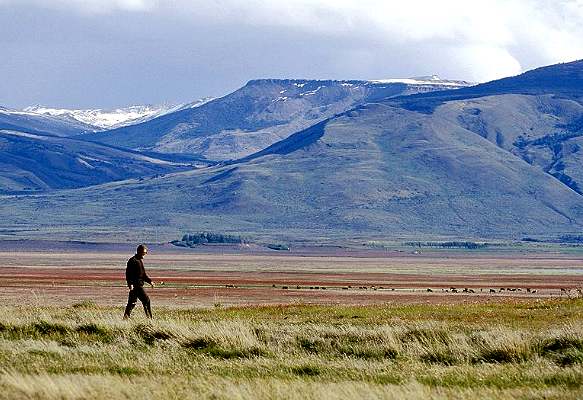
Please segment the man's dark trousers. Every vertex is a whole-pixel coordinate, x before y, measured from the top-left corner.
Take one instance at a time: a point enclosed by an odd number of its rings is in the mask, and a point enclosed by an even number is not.
[[[131,312],[135,306],[138,299],[140,300],[143,306],[147,318],[152,318],[152,314],[150,304],[150,300],[142,285],[133,285],[133,289],[129,293],[128,299],[128,303],[125,310],[124,318],[128,318],[130,316]]]

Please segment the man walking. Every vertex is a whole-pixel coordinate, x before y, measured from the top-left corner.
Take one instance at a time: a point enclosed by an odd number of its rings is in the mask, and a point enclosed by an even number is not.
[[[143,287],[144,283],[147,282],[153,288],[154,284],[147,275],[144,268],[143,261],[144,256],[148,253],[148,248],[142,244],[137,247],[136,255],[129,259],[127,263],[126,274],[126,279],[129,290],[128,302],[124,314],[124,320],[130,317],[131,312],[135,306],[138,299],[141,301],[147,318],[152,318],[152,314],[150,304],[150,300]]]

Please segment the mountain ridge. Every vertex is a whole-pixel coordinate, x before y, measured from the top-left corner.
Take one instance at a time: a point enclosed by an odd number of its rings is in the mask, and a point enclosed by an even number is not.
[[[533,95],[550,94],[566,96],[574,95],[581,99],[583,88],[583,59],[569,62],[540,67],[517,75],[479,84],[454,91],[444,91],[440,93],[421,93],[398,97],[391,100],[394,104],[413,110],[423,112],[430,112],[438,105],[446,101],[469,99],[499,94],[516,94]]]
[[[173,160],[170,155],[160,158],[152,154],[145,154],[112,146],[83,141],[72,138],[35,134],[20,131],[0,130],[0,164],[2,172],[0,176],[0,193],[21,195],[96,185],[131,178],[141,178],[194,168],[198,165],[206,165],[194,160]]]
[[[387,83],[356,80],[259,79],[249,81],[246,85],[232,93],[207,103],[195,109],[179,111],[141,124],[89,135],[86,139],[106,143],[114,143],[134,149],[147,149],[163,152],[198,154],[212,160],[225,160],[241,158],[267,147],[297,131],[351,108],[366,101],[375,100],[406,93],[433,90],[444,87],[434,80],[414,84],[398,82]],[[462,81],[447,81],[447,87],[469,85]]]
[[[92,131],[92,126],[76,121],[67,121],[59,118],[16,110],[9,109],[4,107],[0,107],[0,129],[7,129],[24,131],[29,133],[46,134],[63,137],[80,135]]]

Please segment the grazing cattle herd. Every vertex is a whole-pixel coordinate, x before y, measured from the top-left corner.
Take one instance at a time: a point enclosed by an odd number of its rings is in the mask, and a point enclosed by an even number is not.
[[[433,288],[425,288],[426,293],[461,293],[470,294],[483,293],[494,294],[507,292],[508,293],[515,293],[522,292],[528,294],[534,294],[538,293],[538,289],[528,287],[524,288],[516,287],[484,288],[470,288],[466,287],[464,288],[448,287],[450,288],[443,288],[439,291]],[[369,286],[333,286],[329,287],[325,286],[312,286],[288,285],[280,285],[272,284],[271,288],[286,290],[292,289],[301,290],[327,290],[328,288],[334,290],[371,290],[375,291],[379,290],[388,291],[417,291],[423,289],[415,288],[401,288],[378,286],[373,285]],[[561,296],[576,298],[583,298],[583,288],[574,287],[576,288],[560,288],[560,290],[555,292]],[[239,288],[244,287],[230,284],[226,284],[225,288]]]

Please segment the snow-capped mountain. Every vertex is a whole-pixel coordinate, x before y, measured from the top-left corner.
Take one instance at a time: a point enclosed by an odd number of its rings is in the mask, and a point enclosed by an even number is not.
[[[0,107],[0,130],[6,129],[31,133],[36,133],[47,134],[57,136],[74,136],[95,131],[94,127],[76,120],[71,119],[69,120],[57,117],[31,112]]]
[[[207,97],[190,103],[150,105],[137,105],[113,109],[76,109],[56,108],[38,105],[27,107],[21,110],[3,110],[22,117],[32,117],[41,116],[48,117],[53,121],[61,121],[67,124],[80,128],[86,132],[98,132],[130,126],[146,122],[165,115],[198,107],[215,99]],[[397,79],[383,79],[364,81],[335,81],[345,87],[376,87],[382,89],[387,85],[393,87],[400,84],[404,87],[398,94],[405,95],[448,89],[455,89],[475,85],[472,83],[460,80],[445,80],[436,75]],[[299,92],[310,81],[300,80],[293,80]],[[314,94],[314,90],[299,94],[299,96],[308,96]],[[288,100],[284,95],[278,98]]]
[[[143,123],[86,135],[85,139],[142,151],[146,150],[164,153],[181,153],[201,156],[211,160],[226,160],[244,157],[261,150],[292,134],[333,116],[368,102],[373,102],[392,97],[463,88],[474,85],[468,82],[443,80],[434,75],[429,77],[370,81],[364,80],[257,79],[249,81],[245,86],[232,93],[195,108],[167,114]]]
[[[406,78],[397,78],[374,80],[370,80],[370,82],[375,83],[402,83],[410,85],[432,85],[449,87],[454,88],[464,87],[476,85],[473,83],[461,80],[452,80],[442,79],[437,75],[431,75],[429,76],[425,76]]]
[[[113,109],[73,109],[53,108],[41,106],[33,106],[25,108],[20,112],[37,115],[46,115],[68,121],[76,121],[93,127],[98,131],[117,128],[147,121],[163,115],[181,110],[197,107],[213,99],[211,98],[204,98],[190,103],[174,104],[148,105],[139,105]]]

